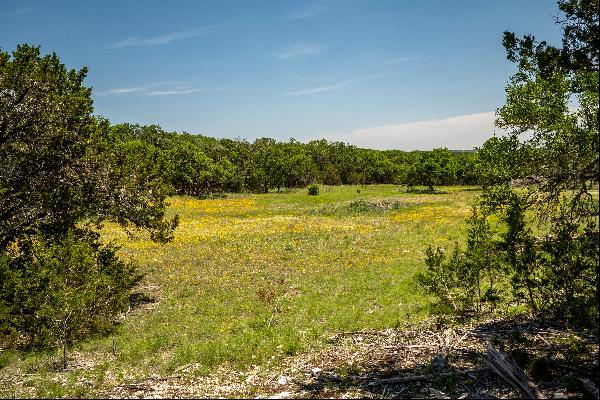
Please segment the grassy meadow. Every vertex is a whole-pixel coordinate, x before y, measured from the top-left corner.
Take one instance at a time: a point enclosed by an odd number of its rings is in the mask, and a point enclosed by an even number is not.
[[[159,246],[144,235],[128,236],[115,226],[104,226],[103,240],[119,243],[122,258],[136,262],[144,275],[137,297],[141,304],[133,308],[109,336],[94,338],[72,347],[68,372],[55,371],[54,364],[61,358],[57,351],[25,355],[16,351],[0,353],[1,397],[24,396],[92,396],[113,385],[186,369],[193,374],[206,374],[223,364],[241,371],[251,366],[278,362],[285,356],[326,345],[326,338],[338,332],[399,326],[426,317],[426,297],[412,279],[424,266],[424,251],[429,244],[449,248],[462,239],[464,222],[477,191],[466,187],[444,187],[434,194],[406,193],[404,188],[390,185],[321,187],[319,196],[308,196],[305,189],[262,195],[244,194],[201,200],[190,197],[171,197],[169,214],[180,214],[181,222],[171,243]]]

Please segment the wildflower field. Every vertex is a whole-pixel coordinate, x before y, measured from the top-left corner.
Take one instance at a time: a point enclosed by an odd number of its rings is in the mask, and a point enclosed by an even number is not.
[[[422,319],[427,315],[425,295],[413,280],[415,273],[424,269],[424,250],[430,245],[448,248],[461,241],[464,224],[477,191],[466,187],[444,187],[433,193],[406,193],[405,188],[391,185],[321,187],[319,196],[308,196],[306,189],[260,195],[244,194],[202,200],[191,197],[170,198],[169,214],[179,214],[181,221],[171,244],[158,245],[142,234],[129,236],[115,226],[105,226],[102,231],[103,240],[119,243],[123,258],[136,263],[144,277],[135,296],[136,303],[109,336],[91,339],[72,348],[69,357],[70,367],[67,372],[57,371],[53,364],[61,356],[55,351],[25,355],[15,351],[2,353],[0,379],[6,383],[0,390],[0,396],[90,396],[114,385],[171,373],[194,366],[193,374],[206,374],[225,364],[242,372],[251,366],[278,363],[284,356],[326,346],[328,337],[339,332],[393,327]]]

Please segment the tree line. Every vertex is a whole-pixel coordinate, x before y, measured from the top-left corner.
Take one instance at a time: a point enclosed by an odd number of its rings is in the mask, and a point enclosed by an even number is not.
[[[275,190],[304,187],[312,183],[331,185],[390,184],[402,184],[412,188],[421,186],[433,191],[435,186],[456,184],[469,185],[477,184],[481,175],[477,170],[483,166],[479,163],[476,151],[453,151],[443,148],[426,151],[376,150],[361,148],[345,143],[328,141],[323,139],[302,143],[296,140],[280,141],[269,138],[261,138],[251,142],[241,139],[221,139],[185,133],[168,132],[155,125],[143,126],[132,124],[111,125],[111,140],[118,144],[119,151],[126,157],[134,158],[145,164],[173,188],[173,193],[183,195],[208,195],[221,192],[247,192],[264,193]]]

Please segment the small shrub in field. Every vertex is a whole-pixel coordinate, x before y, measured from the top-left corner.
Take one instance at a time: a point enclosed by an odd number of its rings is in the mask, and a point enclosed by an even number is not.
[[[319,188],[317,184],[312,184],[308,186],[308,195],[318,195],[319,193]]]
[[[345,204],[333,206],[326,206],[313,212],[319,215],[337,215],[342,216],[364,214],[382,214],[386,212],[404,209],[410,207],[410,204],[397,201],[378,200],[372,201],[366,201],[361,199]]]
[[[401,209],[406,206],[406,205],[397,201],[372,201],[358,200],[350,203],[345,207],[345,210],[350,213],[358,214],[363,213],[379,213],[384,212],[390,210],[397,210]]]
[[[428,248],[426,262],[428,269],[424,272],[417,275],[418,282],[439,299],[434,308],[439,313],[461,314],[474,312],[481,313],[484,304],[494,308],[498,299],[498,268],[499,261],[493,257],[495,244],[492,240],[493,233],[487,219],[487,215],[474,207],[472,215],[467,221],[468,225],[466,250],[461,250],[457,245],[451,255],[447,257],[442,250],[438,248],[434,251],[431,247]]]
[[[438,298],[438,302],[434,306],[435,313],[444,314],[451,314],[471,310],[475,300],[473,284],[470,279],[462,279],[467,271],[464,257],[457,245],[449,258],[448,258],[440,248],[433,250],[430,246],[426,252],[426,263],[428,268],[426,272],[417,275],[417,280],[429,293],[433,294]]]
[[[376,204],[363,200],[359,200],[351,202],[347,206],[347,210],[352,213],[367,213],[381,211],[379,210],[383,209]]]

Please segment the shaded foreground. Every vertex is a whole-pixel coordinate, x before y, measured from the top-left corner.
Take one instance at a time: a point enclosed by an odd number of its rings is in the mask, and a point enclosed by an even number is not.
[[[527,374],[536,385],[541,395],[547,398],[582,398],[591,396],[594,385],[598,380],[598,338],[582,332],[568,331],[550,323],[528,320],[503,320],[456,328],[438,329],[431,325],[412,326],[405,329],[389,329],[382,331],[361,331],[338,334],[329,338],[330,345],[322,350],[287,358],[283,363],[284,367],[258,366],[244,373],[223,366],[211,376],[192,378],[194,366],[189,366],[167,377],[152,378],[132,384],[119,386],[104,394],[108,397],[237,397],[282,398],[509,398],[523,397],[521,393],[489,369],[484,363],[486,346],[492,345],[503,349]]]

